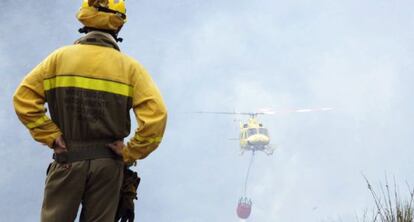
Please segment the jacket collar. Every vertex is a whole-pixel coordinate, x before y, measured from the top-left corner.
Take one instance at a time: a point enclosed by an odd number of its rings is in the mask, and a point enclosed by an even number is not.
[[[104,32],[98,31],[93,31],[89,32],[84,36],[75,41],[75,44],[79,44],[94,45],[100,46],[113,48],[119,51],[120,51],[120,49],[115,40],[110,34]]]

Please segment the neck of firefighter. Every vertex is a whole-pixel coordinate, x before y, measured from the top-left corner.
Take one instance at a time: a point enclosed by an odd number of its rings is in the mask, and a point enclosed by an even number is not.
[[[103,35],[112,41],[116,44],[117,42],[115,38],[110,34],[106,32],[94,30],[87,33],[90,34],[98,34]]]

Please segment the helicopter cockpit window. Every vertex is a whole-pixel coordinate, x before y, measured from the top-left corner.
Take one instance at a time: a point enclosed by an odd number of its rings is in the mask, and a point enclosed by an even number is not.
[[[254,135],[257,134],[257,129],[253,128],[249,129],[248,130],[248,136]]]
[[[259,133],[264,135],[268,135],[268,130],[265,128],[259,128]]]

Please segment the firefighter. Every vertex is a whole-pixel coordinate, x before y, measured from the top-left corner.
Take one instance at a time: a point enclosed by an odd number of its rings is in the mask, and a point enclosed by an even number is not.
[[[16,113],[21,122],[26,126],[35,140],[52,148],[54,161],[48,168],[41,214],[41,222],[74,222],[81,204],[80,222],[113,222],[120,199],[119,195],[125,166],[148,156],[161,142],[165,129],[167,117],[166,108],[157,86],[142,65],[132,58],[122,53],[117,43],[119,32],[126,21],[125,0],[84,0],[76,18],[85,26],[80,31],[86,33],[72,45],[63,47],[53,52],[31,71],[25,77],[15,92],[13,100]],[[124,138],[130,134],[130,108],[134,111],[139,126],[136,130],[135,135],[124,145]],[[45,103],[47,102],[50,116],[46,115]]]

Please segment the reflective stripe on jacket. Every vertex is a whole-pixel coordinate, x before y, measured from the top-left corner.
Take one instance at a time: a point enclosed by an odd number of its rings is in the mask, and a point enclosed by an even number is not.
[[[76,42],[77,44],[61,48],[52,53],[26,76],[16,91],[14,97],[14,104],[17,115],[24,125],[28,128],[34,139],[51,147],[55,139],[62,134],[69,148],[78,144],[92,144],[96,142],[121,140],[130,134],[130,119],[129,112],[132,107],[137,119],[139,126],[133,138],[128,142],[123,154],[126,162],[144,158],[156,148],[160,143],[165,129],[167,117],[166,109],[158,88],[144,68],[135,60],[121,53],[116,43],[107,37],[96,32],[88,34]],[[45,101],[48,105],[51,119],[47,116],[44,106]]]

